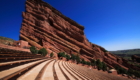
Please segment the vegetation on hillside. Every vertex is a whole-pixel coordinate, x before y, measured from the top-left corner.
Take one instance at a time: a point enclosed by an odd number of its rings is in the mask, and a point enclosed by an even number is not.
[[[12,43],[16,40],[13,40],[13,39],[0,36],[0,43],[8,45],[14,44]]]
[[[13,39],[0,36],[0,39],[12,41],[16,41],[14,40]]]
[[[63,57],[67,59],[67,61],[72,60],[72,61],[77,63],[78,65],[80,63],[84,65],[93,66],[97,66],[98,70],[101,70],[106,71],[107,70],[107,66],[103,61],[102,63],[99,59],[97,60],[92,59],[91,61],[86,61],[85,59],[81,58],[80,57],[78,54],[76,55],[73,54],[69,55],[64,52],[59,52],[57,55],[59,59],[62,59]]]
[[[127,74],[129,76],[134,76],[140,78],[140,71],[134,70],[130,68],[127,70],[118,66],[116,66],[115,69],[116,69],[118,74]]]
[[[108,51],[118,56],[122,57],[126,59],[131,59],[131,56],[134,55],[140,56],[140,49],[131,49],[127,50],[123,50],[113,51]]]
[[[140,54],[140,49],[131,49],[127,50],[123,50],[113,51],[108,51],[114,54],[125,54],[129,55]]]

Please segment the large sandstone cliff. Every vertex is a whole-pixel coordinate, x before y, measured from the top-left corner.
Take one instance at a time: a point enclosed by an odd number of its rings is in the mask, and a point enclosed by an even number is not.
[[[127,69],[127,68],[122,65],[123,63],[122,59],[108,52],[105,52],[105,49],[97,45],[90,43],[86,38],[84,34],[84,27],[76,23],[76,22],[65,16],[58,11],[47,3],[46,3],[41,0],[27,0],[26,3],[26,11],[22,13],[23,19],[22,26],[20,32],[20,39],[29,42],[30,45],[35,46],[38,48],[42,48],[42,47],[46,48],[49,52],[54,52],[55,54],[61,51],[65,52],[69,54],[79,54],[81,58],[83,58],[87,60],[94,59],[100,59],[105,62],[111,67],[118,65]]]

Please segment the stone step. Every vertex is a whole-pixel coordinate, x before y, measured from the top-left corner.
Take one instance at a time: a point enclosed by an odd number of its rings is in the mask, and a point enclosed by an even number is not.
[[[91,74],[95,72],[90,73],[87,71],[92,71],[92,70],[83,66],[81,66],[74,64],[70,63],[68,64],[72,66],[71,67],[75,68],[75,69],[84,75],[90,78],[90,79],[101,80],[95,75],[93,75]]]
[[[54,80],[53,69],[53,65],[55,61],[54,59],[52,62],[50,62],[44,71],[43,75],[41,76],[40,80]]]
[[[57,75],[59,80],[67,80],[64,75],[60,69],[58,64],[59,62],[60,61],[56,61],[55,65],[54,65],[56,73],[56,75]]]
[[[62,64],[67,71],[78,80],[82,80],[82,78],[77,75],[72,71],[69,69],[70,68],[66,66],[64,61],[62,61]]]
[[[72,69],[67,63],[68,62],[64,62],[67,68],[68,66],[69,70],[70,70],[76,75],[83,80],[86,80],[86,78],[78,73],[78,72]]]
[[[72,64],[72,63],[67,63],[71,65],[73,65],[71,67],[74,67],[74,69],[79,69],[79,73],[81,71],[82,73],[88,73],[88,75],[91,75],[89,77],[93,77],[92,79],[96,79],[96,80],[129,80],[128,78],[122,78],[122,77],[119,77],[115,75],[110,74],[101,71],[103,71],[93,70],[93,69],[90,69],[82,66],[79,66],[80,65]],[[94,77],[93,77],[94,76]]]
[[[46,60],[47,59],[42,59],[44,60],[41,60],[33,62],[19,66],[6,70],[0,72],[0,79],[8,79],[18,74],[19,74],[24,71],[33,66],[42,62]]]
[[[62,65],[62,61],[60,61],[59,64],[60,67],[64,73],[68,76],[69,80],[76,80],[74,76],[70,74],[68,70]]]
[[[20,60],[16,61],[6,62],[0,63],[0,66],[10,65],[18,63],[20,63],[29,61],[38,60],[42,58],[35,58],[37,59],[32,59]]]
[[[86,79],[90,80],[91,78],[88,77],[79,71],[82,69],[78,68],[81,66],[77,67],[74,67],[69,64],[69,62],[66,62],[66,65],[70,67],[72,71],[73,70],[75,72],[84,79]]]
[[[86,77],[91,79],[93,77],[90,77],[88,73],[81,71],[82,69],[80,68],[86,68],[75,64],[68,63],[68,65],[76,71],[78,71],[78,73]]]
[[[47,63],[51,61],[52,60],[48,60],[36,66],[27,72],[23,75],[18,78],[17,80],[35,80],[37,76],[41,70]]]

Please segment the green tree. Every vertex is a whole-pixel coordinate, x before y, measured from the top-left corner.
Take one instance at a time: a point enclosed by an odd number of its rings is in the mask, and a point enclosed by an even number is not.
[[[109,52],[105,49],[102,51],[107,52]]]
[[[65,54],[65,52],[62,52],[62,57],[66,57]]]
[[[134,72],[133,69],[129,68],[127,72],[127,75],[132,76],[133,72]]]
[[[101,70],[103,66],[101,61],[99,59],[95,62],[97,63],[98,70]]]
[[[97,58],[96,64],[99,65],[100,64],[100,60],[98,59]]]
[[[77,64],[80,63],[80,59],[79,55],[77,55],[75,56]]]
[[[103,65],[102,70],[105,71],[107,70],[107,65],[103,62],[102,63],[102,67]]]
[[[89,67],[91,64],[91,62],[87,61],[86,63]]]
[[[58,56],[59,59],[62,55],[62,53],[60,51],[57,56]]]
[[[42,56],[46,56],[47,52],[48,51],[44,48],[43,48],[39,50],[38,53],[39,54],[44,55]]]
[[[116,66],[115,69],[116,69],[118,74],[127,74],[127,70],[119,66]]]
[[[58,55],[59,59],[62,59],[62,57],[65,57],[65,53],[63,52],[59,52]]]
[[[50,57],[53,57],[54,53],[53,55],[53,51],[50,55]]]
[[[38,51],[35,46],[31,46],[30,49],[31,53],[36,54],[38,53]]]
[[[82,57],[82,61],[81,62],[83,65],[87,63],[86,62]]]
[[[66,56],[67,61],[71,60],[70,59],[70,57],[67,53]]]
[[[93,58],[91,61],[91,65],[94,66],[96,65],[96,62]]]
[[[76,60],[76,56],[73,54],[71,54],[71,58],[74,62]]]

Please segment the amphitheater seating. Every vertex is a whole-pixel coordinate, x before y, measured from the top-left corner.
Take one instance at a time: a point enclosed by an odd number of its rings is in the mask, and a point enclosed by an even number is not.
[[[114,75],[113,75],[95,70],[82,66],[77,65],[69,62],[58,60],[47,58],[44,57],[40,55],[35,55],[28,52],[17,51],[2,49],[0,47],[0,60],[3,60],[1,61],[0,62],[0,80],[129,80],[128,78],[124,78]]]
[[[2,48],[0,48],[0,62],[6,62],[20,60],[24,60],[29,59],[40,58],[44,56],[33,54],[32,54],[29,52],[20,51],[8,49]]]

